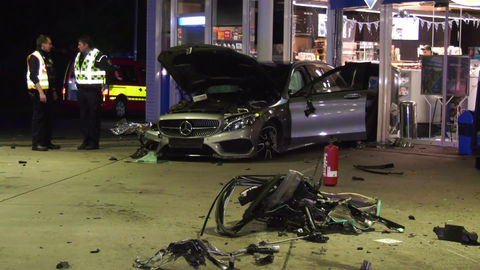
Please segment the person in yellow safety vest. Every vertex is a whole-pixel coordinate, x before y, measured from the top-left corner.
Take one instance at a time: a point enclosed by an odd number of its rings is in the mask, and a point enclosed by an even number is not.
[[[101,120],[100,116],[101,112],[102,94],[102,90],[108,89],[108,86],[112,80],[111,77],[114,73],[114,68],[109,58],[97,49],[93,47],[93,42],[91,38],[87,36],[83,36],[78,39],[78,46],[79,52],[76,57],[74,67],[75,78],[78,91],[77,96],[80,109],[81,127],[83,137],[83,141],[81,145],[76,148],[79,150],[92,150],[99,149],[99,145],[101,125]]]
[[[53,124],[53,109],[54,103],[57,99],[57,95],[55,85],[55,71],[53,61],[50,54],[52,47],[52,42],[50,37],[45,35],[41,35],[36,39],[37,50],[31,54],[27,56],[27,63],[28,67],[26,77],[27,81],[27,85],[32,102],[33,107],[32,126],[32,150],[39,151],[48,151],[48,149],[61,149],[60,145],[56,145],[51,142],[52,138]]]

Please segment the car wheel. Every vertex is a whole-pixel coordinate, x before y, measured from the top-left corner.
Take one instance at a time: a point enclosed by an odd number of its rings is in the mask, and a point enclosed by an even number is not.
[[[114,113],[116,117],[121,118],[125,117],[126,115],[126,111],[127,107],[126,100],[122,98],[115,100],[114,109]]]
[[[268,122],[262,128],[260,132],[257,150],[257,157],[261,159],[271,159],[273,153],[279,153],[278,148],[278,141],[279,136],[278,129],[274,123]]]

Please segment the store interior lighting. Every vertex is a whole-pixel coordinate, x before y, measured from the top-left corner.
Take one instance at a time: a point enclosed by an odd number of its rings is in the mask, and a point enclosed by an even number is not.
[[[296,1],[292,1],[293,5],[300,6],[310,7],[319,8],[328,8],[328,4],[319,4],[303,3],[297,3]]]
[[[470,6],[480,6],[480,1],[476,0],[451,0],[454,2],[461,5]]]

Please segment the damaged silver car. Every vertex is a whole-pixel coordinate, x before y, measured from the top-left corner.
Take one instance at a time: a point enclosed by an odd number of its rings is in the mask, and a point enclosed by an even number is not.
[[[162,155],[172,154],[193,156],[206,155],[225,159],[232,158],[271,157],[273,153],[278,153],[313,144],[328,141],[331,136],[341,140],[367,140],[369,130],[374,130],[373,124],[376,120],[376,107],[377,99],[375,90],[379,67],[368,63],[350,64],[335,70],[323,62],[290,62],[260,63],[248,56],[227,48],[209,45],[183,45],[164,50],[157,59],[181,88],[186,95],[185,99],[173,106],[167,114],[161,116],[158,121],[158,131],[148,131],[145,138],[159,142],[157,154]]]

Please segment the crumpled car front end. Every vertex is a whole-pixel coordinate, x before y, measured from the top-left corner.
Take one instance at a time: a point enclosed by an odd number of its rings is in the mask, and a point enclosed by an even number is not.
[[[258,113],[251,113],[229,116],[221,114],[191,113],[175,113],[162,116],[159,120],[159,132],[158,136],[159,146],[159,152],[163,154],[170,155],[203,156],[211,156],[224,159],[233,158],[250,158],[256,156],[256,149],[258,142],[258,133],[264,123],[260,118]]]

